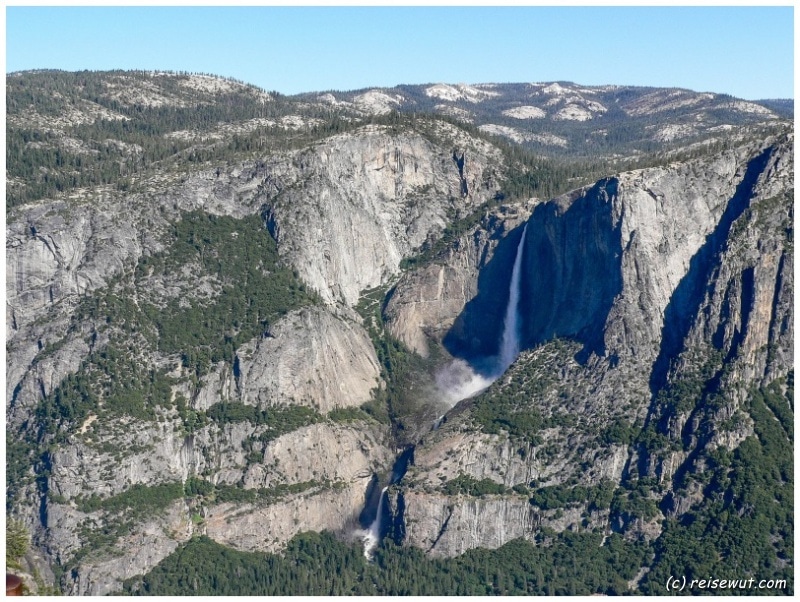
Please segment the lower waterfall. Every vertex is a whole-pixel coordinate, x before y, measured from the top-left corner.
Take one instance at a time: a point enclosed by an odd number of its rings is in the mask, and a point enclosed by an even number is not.
[[[372,560],[375,551],[381,539],[381,524],[384,500],[389,486],[382,488],[379,500],[376,516],[369,528],[363,532],[362,538],[364,543],[364,554],[367,560]]]

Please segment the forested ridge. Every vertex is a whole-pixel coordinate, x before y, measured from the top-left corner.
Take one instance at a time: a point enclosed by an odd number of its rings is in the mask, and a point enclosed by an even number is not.
[[[491,139],[510,159],[503,193],[507,196],[532,195],[549,197],[612,172],[674,160],[687,141],[676,143],[648,140],[653,125],[651,117],[632,117],[615,106],[654,91],[647,88],[623,88],[607,94],[611,110],[588,122],[549,121],[544,125],[504,117],[503,108],[519,106],[528,93],[524,83],[502,85],[503,97],[487,99],[469,109],[477,112],[473,123],[438,112],[435,101],[422,92],[424,86],[400,86],[408,102],[386,114],[363,114],[354,105],[321,103],[316,95],[285,96],[276,91],[268,92],[232,79],[217,78],[219,89],[211,91],[189,85],[196,74],[133,71],[71,72],[42,70],[16,73],[7,78],[7,208],[89,187],[106,186],[124,192],[135,191],[144,180],[157,173],[185,174],[243,159],[257,159],[267,153],[300,148],[332,134],[351,131],[369,122],[407,127],[425,115],[452,122],[476,137]],[[511,125],[518,130],[564,136],[571,141],[568,149],[545,147],[533,142],[511,143],[505,138],[482,131],[476,124],[487,122]],[[755,127],[752,135],[761,136],[772,125],[756,123],[746,114],[715,109],[713,122]],[[692,153],[711,153],[721,139],[704,132],[693,139],[710,143],[697,145]],[[659,112],[659,123],[668,124],[689,119],[676,110]],[[335,93],[352,101],[361,91]],[[282,122],[287,116],[299,121]]]

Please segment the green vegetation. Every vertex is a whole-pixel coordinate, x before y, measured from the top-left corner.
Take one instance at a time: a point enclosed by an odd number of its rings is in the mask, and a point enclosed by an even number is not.
[[[332,115],[329,109],[299,106],[295,102],[273,91],[270,102],[262,102],[263,91],[238,81],[228,92],[206,93],[187,87],[189,73],[176,73],[168,77],[156,77],[146,72],[124,71],[74,73],[44,70],[15,75],[6,80],[8,118],[6,155],[9,179],[22,184],[8,186],[7,209],[29,201],[50,197],[84,187],[106,185],[123,192],[136,189],[136,182],[158,173],[184,174],[188,171],[226,162],[262,156],[266,152],[307,146],[320,137],[357,126]],[[157,96],[174,102],[156,106],[118,100],[109,92],[108,83],[118,88],[136,90],[154,89]],[[254,119],[271,120],[274,125],[264,125],[228,135],[222,142],[210,136],[222,123],[230,124]],[[296,132],[279,126],[278,119],[291,113],[322,121],[317,126]],[[94,122],[68,121],[74,111],[83,111],[94,118]],[[189,138],[167,134],[190,131]],[[64,135],[75,142],[63,144]],[[105,110],[108,118],[97,114]]]
[[[451,215],[447,225],[433,242],[426,241],[415,255],[407,256],[402,259],[399,267],[403,270],[408,270],[420,267],[442,257],[446,250],[452,247],[460,237],[478,225],[488,210],[499,204],[501,197],[486,202],[470,213],[460,218]]]
[[[184,493],[187,498],[200,497],[207,497],[215,491],[215,485],[209,481],[200,478],[195,476],[189,476],[184,485]]]
[[[7,513],[11,512],[22,494],[23,488],[35,480],[35,468],[38,464],[42,452],[32,439],[23,435],[15,440],[7,435],[6,450],[6,505]]]
[[[419,549],[398,547],[389,540],[377,551],[374,563],[367,563],[359,546],[342,543],[327,533],[307,533],[294,538],[283,555],[238,552],[220,545],[205,537],[195,538],[163,561],[147,575],[125,581],[123,593],[146,595],[414,595],[587,595],[593,593],[619,594],[627,592],[627,581],[633,578],[641,565],[647,562],[649,553],[646,544],[625,542],[619,535],[611,535],[601,547],[602,535],[587,533],[563,533],[536,545],[517,539],[496,550],[472,550],[459,557],[450,559],[430,558]]]
[[[664,584],[670,575],[686,575],[687,579],[730,576],[742,579],[786,579],[787,588],[780,592],[772,590],[720,591],[714,593],[761,594],[792,594],[794,583],[793,539],[794,463],[792,440],[789,435],[794,420],[791,406],[794,391],[789,387],[782,393],[778,382],[768,387],[752,392],[746,407],[753,419],[755,432],[730,453],[722,447],[710,459],[710,472],[700,501],[678,520],[667,519],[663,534],[655,543],[655,561],[643,584],[643,592],[651,594],[665,594]]]
[[[639,479],[625,484],[614,491],[610,507],[612,515],[621,518],[626,524],[639,519],[646,521],[654,519],[659,514],[658,502],[663,494],[660,487],[652,479]]]
[[[22,522],[8,518],[6,525],[6,563],[7,567],[19,570],[20,566],[19,562],[28,551],[30,544],[30,535]]]
[[[724,355],[722,351],[710,348],[702,358],[693,358],[692,365],[698,366],[692,369],[687,369],[674,379],[659,393],[657,405],[674,416],[688,411],[694,408],[708,391],[707,387],[709,383],[723,366]]]
[[[371,420],[372,416],[365,409],[358,407],[343,407],[330,410],[327,414],[328,419],[335,422],[344,423],[363,420]]]
[[[103,412],[151,420],[155,418],[155,408],[171,406],[171,387],[175,381],[166,376],[166,371],[149,367],[142,343],[165,354],[180,354],[183,365],[198,377],[207,373],[213,363],[223,360],[232,363],[238,346],[264,332],[272,321],[293,309],[314,301],[291,270],[282,266],[274,243],[256,215],[239,220],[194,212],[173,225],[171,246],[160,255],[141,258],[136,270],[136,290],[146,296],[147,278],[180,272],[180,268],[196,261],[209,273],[215,276],[220,289],[219,295],[209,300],[193,298],[190,294],[170,301],[166,308],[160,309],[146,302],[133,302],[137,295],[132,286],[123,286],[118,279],[98,294],[84,300],[75,315],[75,324],[88,319],[101,324],[99,328],[109,331],[112,339],[107,346],[91,354],[77,373],[69,376],[40,405],[37,415],[46,432],[53,434],[66,425],[74,426],[102,406]],[[181,409],[186,428],[190,431],[203,423],[202,419],[186,408],[185,399]]]
[[[211,420],[232,421],[240,419],[270,426],[264,441],[323,418],[308,408],[272,409],[259,413],[253,408],[215,407],[208,414],[190,409],[182,394],[172,398],[172,388],[179,380],[167,375],[168,369],[154,365],[153,352],[178,355],[197,386],[199,378],[209,371],[213,363],[224,359],[232,364],[237,347],[267,330],[270,323],[289,311],[317,300],[305,289],[294,273],[280,262],[274,242],[257,215],[241,219],[211,216],[196,212],[173,224],[165,252],[141,259],[133,274],[121,274],[96,294],[81,301],[74,314],[70,330],[77,333],[88,320],[96,325],[97,332],[108,337],[108,343],[94,350],[75,373],[68,376],[42,400],[36,410],[36,432],[25,430],[9,438],[7,449],[7,504],[12,507],[24,484],[40,475],[40,490],[44,494],[47,450],[76,431],[92,413],[99,417],[98,424],[109,424],[109,419],[127,416],[146,421],[161,419],[170,408],[177,407],[184,433],[193,433]],[[150,278],[180,274],[182,267],[196,263],[214,277],[218,295],[203,299],[193,294],[196,282],[185,281],[186,294],[160,309],[147,301]],[[118,449],[114,454],[125,454],[130,449]]]
[[[431,559],[421,551],[386,542],[370,565],[359,547],[341,543],[328,534],[305,534],[293,540],[284,556],[235,552],[202,537],[191,540],[144,577],[127,581],[125,593],[261,595],[300,594],[438,595],[623,593],[641,566],[651,568],[640,586],[643,593],[662,594],[668,576],[707,577],[713,575],[786,579],[793,593],[793,376],[754,392],[737,414],[720,423],[714,412],[727,403],[718,385],[725,372],[722,352],[711,350],[706,357],[683,362],[653,403],[657,409],[646,431],[620,417],[608,425],[588,426],[604,446],[637,444],[652,461],[661,452],[699,450],[690,460],[703,470],[676,474],[676,496],[695,500],[687,513],[672,518],[666,483],[634,478],[617,489],[609,482],[587,487],[574,483],[548,487],[517,485],[511,490],[544,511],[586,505],[589,512],[609,509],[615,529],[665,516],[662,535],[651,545],[627,540],[617,533],[542,531],[535,544],[515,540],[496,550],[473,550],[455,559]],[[319,300],[279,258],[276,246],[258,215],[238,220],[194,211],[167,227],[164,251],[145,257],[78,306],[68,335],[86,336],[92,352],[79,368],[45,396],[32,419],[7,437],[7,508],[12,508],[28,484],[27,500],[68,503],[47,490],[51,453],[94,414],[100,418],[81,439],[116,458],[142,451],[101,436],[128,417],[139,421],[174,420],[176,431],[188,435],[211,424],[249,423],[260,433],[245,440],[246,463],[261,461],[265,444],[283,434],[320,421],[349,422],[370,417],[393,425],[400,442],[422,402],[416,393],[436,358],[425,360],[386,333],[381,312],[391,291],[385,287],[366,292],[359,307],[377,352],[385,385],[361,408],[337,408],[326,415],[302,406],[261,408],[223,401],[204,411],[191,409],[184,395],[172,396],[176,384],[195,391],[217,361],[235,365],[236,351],[288,312]],[[261,102],[262,91],[242,85],[212,98],[200,90],[186,91],[187,74],[156,78],[143,72],[74,73],[44,71],[7,77],[7,208],[82,188],[104,186],[99,196],[142,190],[146,179],[157,174],[182,179],[193,169],[226,170],[247,160],[263,171],[265,158],[283,150],[307,148],[324,137],[373,123],[398,136],[414,131],[444,149],[453,145],[441,120],[499,147],[506,163],[497,195],[469,213],[452,198],[445,229],[400,265],[406,270],[440,260],[498,204],[534,196],[549,198],[619,170],[718,153],[734,144],[727,139],[676,153],[644,138],[646,127],[659,127],[661,122],[629,121],[617,105],[591,123],[551,122],[552,133],[568,140],[568,150],[552,149],[549,159],[485,133],[471,125],[396,111],[363,119],[336,115],[333,110],[273,94],[270,103]],[[193,502],[270,504],[288,495],[341,484],[311,481],[250,490],[191,477],[187,482],[133,487],[113,497],[85,496],[74,500],[79,510],[98,514],[80,524],[81,547],[62,569],[74,567],[84,557],[115,552],[114,544],[138,522],[185,496]],[[516,365],[506,382],[471,400],[471,417],[483,432],[510,434],[522,455],[541,442],[542,429],[575,425],[574,415],[542,415],[530,402],[555,393],[551,355]],[[775,219],[775,228],[785,229],[789,253],[793,237],[791,214],[771,215],[791,194],[761,201],[734,223],[732,236],[756,219]],[[504,485],[460,474],[440,487],[447,495],[511,495]],[[156,107],[111,97],[107,83],[123,81],[177,101]],[[743,431],[748,412],[756,432],[732,451],[720,446],[708,454],[696,445],[718,430]],[[221,123],[227,127],[257,118],[276,120],[291,113],[319,120],[300,131],[262,123],[218,138]],[[7,565],[15,567],[30,543],[22,523],[7,522]],[[666,421],[690,415],[700,425],[689,441],[667,435]],[[433,113],[436,106],[417,87],[408,87],[409,106]],[[475,106],[476,120],[502,109],[490,99]],[[51,355],[71,338],[46,342],[36,361]],[[66,118],[77,111],[94,112],[94,122]],[[641,157],[635,163],[602,158],[623,154]],[[565,358],[565,342],[547,343]],[[165,282],[180,292],[164,300]],[[103,111],[124,119],[102,118]]]
[[[511,378],[496,383],[473,400],[471,415],[483,432],[493,434],[505,432],[516,439],[536,445],[541,442],[540,432],[546,428],[557,425],[566,418],[557,416],[546,418],[533,406],[532,400],[545,395],[555,383],[552,373],[548,367],[552,362],[554,357],[567,357],[573,347],[571,343],[556,339],[546,343],[546,350],[542,350],[536,357],[516,363],[512,369]]]
[[[650,567],[636,592],[663,596],[667,577],[678,575],[701,579],[711,576],[787,580],[785,590],[712,591],[719,594],[793,593],[793,454],[791,438],[793,375],[785,382],[778,382],[752,393],[746,408],[753,419],[756,432],[731,453],[721,447],[708,457],[709,472],[701,499],[684,516],[666,519],[662,535],[652,544],[630,541],[615,533],[605,538],[601,533],[566,531],[558,535],[544,528],[535,545],[517,539],[496,550],[472,550],[454,559],[429,558],[420,549],[401,547],[386,539],[372,564],[365,561],[360,547],[344,544],[329,534],[308,533],[292,539],[284,555],[251,554],[234,551],[201,537],[194,539],[147,574],[124,582],[124,593],[155,595],[185,594],[204,595],[487,595],[506,594],[554,595],[628,592],[628,583],[642,567]],[[642,479],[615,490],[609,481],[592,487],[560,486],[533,489],[531,503],[545,510],[587,503],[590,511],[608,508],[625,522],[656,517],[662,490],[655,480]],[[444,484],[449,494],[482,495],[500,493],[503,486],[462,475]],[[194,484],[190,487],[210,493],[210,485]]]
[[[82,559],[90,555],[97,557],[104,555],[120,555],[120,551],[116,546],[118,539],[129,534],[136,523],[164,512],[172,502],[185,496],[182,482],[174,482],[150,486],[138,484],[116,495],[105,498],[95,495],[75,499],[78,509],[83,512],[89,513],[101,511],[102,515],[98,518],[88,517],[79,524],[78,534],[83,545],[69,559],[62,567],[56,567],[68,571],[78,565]]]
[[[385,326],[383,318],[383,309],[391,290],[386,287],[379,287],[364,292],[356,308],[364,320],[364,325],[371,339],[381,366],[381,377],[386,384],[385,388],[375,389],[372,401],[362,405],[362,409],[380,422],[392,424],[401,440],[405,431],[417,417],[419,408],[426,402],[415,392],[420,390],[419,384],[425,379],[430,379],[430,367],[435,364],[435,348],[427,360],[406,347],[403,343],[391,336]]]
[[[158,350],[167,353],[180,353],[185,366],[192,369],[199,375],[204,374],[212,363],[222,360],[231,362],[238,346],[264,332],[270,323],[291,310],[316,301],[316,297],[303,286],[293,271],[283,265],[278,256],[276,244],[257,215],[238,219],[191,211],[173,225],[170,237],[173,242],[167,251],[156,256],[141,258],[136,275],[145,280],[156,276],[177,274],[182,266],[200,264],[200,273],[212,276],[220,292],[210,300],[190,296],[170,300],[166,308],[147,305],[143,311],[158,330]]]
[[[302,406],[280,406],[263,409],[253,406],[237,403],[221,402],[210,407],[206,412],[207,417],[219,425],[224,425],[229,423],[248,422],[253,425],[267,425],[268,429],[259,435],[258,439],[264,443],[275,439],[281,435],[305,426],[322,421],[323,417],[314,409]]]
[[[600,436],[600,440],[606,445],[630,445],[637,437],[639,433],[639,429],[623,418],[616,418],[609,426],[602,430]]]
[[[441,487],[442,491],[448,495],[454,495],[463,494],[476,497],[482,497],[486,495],[501,494],[508,492],[508,489],[503,485],[486,478],[478,480],[471,476],[460,473],[456,478],[445,482]]]
[[[536,488],[530,500],[530,504],[544,510],[564,508],[574,505],[581,505],[586,504],[589,511],[608,509],[611,505],[616,485],[609,481],[603,481],[601,484],[587,487],[578,485],[572,487],[561,485]]]
[[[187,498],[203,498],[208,504],[219,503],[245,503],[267,505],[278,501],[287,495],[298,493],[312,489],[334,487],[335,484],[328,482],[312,481],[287,484],[279,484],[269,488],[250,489],[224,484],[215,484],[197,477],[190,477],[183,488]]]
[[[174,482],[151,486],[136,484],[120,494],[106,498],[95,495],[87,498],[75,498],[79,510],[88,513],[100,510],[113,514],[120,514],[124,512],[125,519],[129,521],[146,517],[166,508],[171,502],[184,497],[184,485],[179,482]]]
[[[164,371],[158,371],[136,360],[136,351],[132,349],[122,349],[114,344],[92,353],[83,363],[79,371],[66,377],[58,387],[41,401],[37,409],[37,419],[44,433],[55,435],[60,432],[64,434],[78,426],[90,413],[102,411],[104,415],[127,415],[143,420],[155,420],[156,408],[170,406],[172,379],[166,376]]]

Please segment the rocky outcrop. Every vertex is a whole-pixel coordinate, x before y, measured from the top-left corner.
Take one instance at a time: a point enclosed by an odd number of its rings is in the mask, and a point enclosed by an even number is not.
[[[211,425],[191,437],[172,432],[175,424],[167,423],[149,440],[145,437],[145,424],[138,425],[131,439],[122,434],[133,425],[121,425],[115,445],[106,439],[102,448],[91,447],[91,442],[67,445],[53,455],[49,483],[54,501],[48,501],[46,546],[52,557],[63,563],[70,562],[83,546],[90,546],[67,585],[69,593],[97,595],[118,591],[124,579],[147,572],[193,534],[201,532],[224,544],[244,550],[278,551],[293,535],[306,530],[355,530],[372,476],[390,465],[393,457],[388,441],[388,427],[371,422],[357,421],[341,424],[329,422],[310,425],[283,435],[265,444],[257,461],[246,450],[259,446],[258,438],[267,428],[243,422],[223,426]],[[245,489],[281,491],[280,486],[300,485],[301,493],[284,492],[264,503],[242,504],[203,502],[202,507],[188,506],[182,499],[144,519],[135,521],[130,531],[113,541],[112,550],[91,548],[81,527],[94,524],[95,529],[118,520],[102,511],[79,511],[75,498],[109,497],[127,492],[134,485],[183,484],[189,476],[199,475],[221,486],[241,485]],[[200,512],[206,520],[193,522],[191,516]],[[90,438],[94,431],[87,430],[85,437]]]
[[[385,469],[393,460],[388,439],[389,434],[387,427],[362,421],[358,421],[346,424],[316,424],[299,429],[267,444],[261,462],[249,466],[242,478],[244,488],[267,488],[280,484],[303,483],[315,481],[324,481],[349,483],[369,479],[375,474]]]
[[[456,556],[476,547],[494,549],[513,539],[533,536],[535,524],[535,511],[524,497],[497,497],[493,499],[478,499],[466,497],[452,497],[419,493],[409,493],[404,495],[405,511],[406,541],[425,550],[433,556]]]
[[[324,413],[336,408],[358,406],[370,400],[373,391],[380,383],[380,370],[373,345],[360,322],[360,318],[354,311],[342,309],[335,314],[321,307],[312,307],[291,313],[271,327],[264,338],[241,347],[237,352],[236,373],[236,384],[238,395],[243,403],[261,406],[288,404],[311,406]]]
[[[114,425],[99,423],[90,415],[81,429],[68,444],[60,447],[53,452],[50,459],[51,467],[49,487],[52,492],[67,500],[78,497],[108,497],[116,495],[139,483],[148,486],[185,480],[193,467],[198,463],[197,450],[193,449],[190,439],[185,439],[174,420],[152,423],[126,418],[119,419]]]
[[[7,244],[8,331],[7,404],[10,425],[34,441],[42,436],[30,419],[41,400],[51,394],[65,377],[80,370],[92,352],[102,353],[115,330],[74,311],[84,299],[117,285],[135,305],[142,301],[160,306],[183,293],[169,278],[145,278],[146,295],[133,275],[140,259],[164,252],[171,227],[185,212],[197,210],[239,218],[261,211],[278,241],[280,254],[329,302],[328,307],[307,307],[276,320],[264,335],[238,348],[234,363],[219,362],[198,379],[174,356],[167,357],[137,342],[143,365],[169,370],[175,404],[183,398],[196,417],[220,402],[271,407],[304,404],[322,413],[365,404],[381,384],[379,362],[358,315],[338,302],[355,303],[362,288],[383,283],[397,271],[400,260],[457,217],[495,194],[502,161],[499,151],[450,125],[430,122],[424,132],[373,127],[333,137],[305,150],[276,153],[266,160],[195,172],[187,178],[165,174],[139,182],[137,194],[83,192],[74,199],[42,202],[16,207],[9,217]],[[293,519],[267,539],[276,547],[299,530],[341,528],[345,505],[357,516],[372,474],[385,471],[392,461],[387,427],[361,421],[344,424],[319,423],[276,437],[262,437],[269,427],[245,422],[188,425],[177,408],[158,408],[154,420],[109,415],[100,407],[82,418],[44,460],[48,464],[47,496],[31,482],[18,496],[26,501],[20,513],[52,560],[77,563],[78,581],[69,586],[74,593],[107,593],[130,573],[98,550],[85,550],[78,562],[73,559],[86,541],[79,526],[89,519],[102,529],[104,515],[79,511],[83,501],[124,495],[133,488],[182,483],[197,474],[219,485],[263,489],[300,483],[320,482],[317,499],[296,524]],[[171,544],[152,542],[153,555],[125,566],[142,573],[174,549],[176,538]],[[208,297],[218,294],[193,265],[186,268]],[[139,521],[133,531],[145,537],[151,523]],[[461,164],[453,162],[453,148],[458,148]]]
[[[295,156],[291,181],[270,183],[270,198],[265,198],[270,226],[278,242],[282,255],[286,256],[304,280],[317,290],[326,302],[342,301],[354,306],[361,291],[381,285],[398,272],[401,259],[420,247],[433,234],[438,234],[447,224],[453,214],[462,215],[493,196],[497,189],[502,161],[497,150],[485,142],[467,137],[451,125],[429,123],[432,133],[442,139],[438,145],[414,130],[393,135],[386,127],[367,126],[356,133],[335,136]],[[458,145],[467,154],[462,171],[442,148],[452,144]],[[464,182],[471,193],[462,197]]]
[[[136,525],[132,530],[117,541],[113,549],[104,556],[92,558],[82,563],[68,576],[65,591],[68,595],[78,595],[101,596],[121,592],[123,580],[146,573],[195,533],[195,528],[189,517],[184,503],[180,501],[172,504],[162,515]]]
[[[240,505],[224,504],[209,509],[205,520],[204,531],[207,535],[223,545],[246,551],[275,552],[281,550],[289,539],[304,531],[323,531],[344,532],[349,538],[358,527],[358,516],[364,505],[369,478],[365,478],[330,489],[314,490],[290,496],[284,500],[266,505]]]
[[[122,219],[124,215],[101,212],[91,206],[74,208],[61,201],[32,207],[8,222],[6,243],[7,257],[7,329],[12,335],[37,318],[46,314],[48,308],[59,305],[67,307],[77,299],[105,285],[133,257],[138,256],[141,252],[135,225]]]
[[[466,496],[447,496],[440,494],[413,491],[402,495],[405,525],[405,543],[425,550],[432,557],[455,557],[475,548],[495,549],[514,539],[524,539],[532,541],[543,528],[559,531],[584,528],[604,528],[607,520],[607,513],[587,513],[585,504],[557,511],[543,511],[531,505],[526,497],[516,494],[474,497]]]

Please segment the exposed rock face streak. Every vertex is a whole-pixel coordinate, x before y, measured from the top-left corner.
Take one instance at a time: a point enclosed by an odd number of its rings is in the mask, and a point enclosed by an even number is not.
[[[484,142],[464,138],[457,129],[440,124],[436,133],[471,152],[466,160],[462,149],[459,161],[442,156],[435,145],[421,136],[389,135],[384,128],[367,127],[355,141],[351,135],[336,136],[294,157],[294,170],[285,181],[270,182],[277,194],[269,203],[268,221],[283,254],[287,256],[306,282],[319,292],[326,302],[342,301],[353,306],[362,290],[380,285],[398,272],[401,259],[419,247],[431,233],[444,227],[448,220],[447,212],[477,206],[495,191],[492,181],[501,168],[499,152]]]

